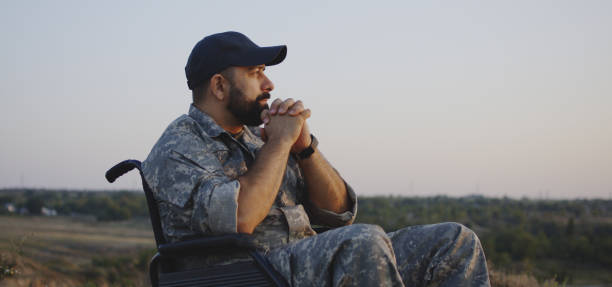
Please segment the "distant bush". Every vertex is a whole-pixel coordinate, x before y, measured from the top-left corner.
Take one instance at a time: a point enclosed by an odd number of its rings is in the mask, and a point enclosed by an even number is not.
[[[4,253],[0,253],[0,281],[1,281],[5,278],[6,278],[14,276],[18,274],[16,261],[8,256],[8,255]]]

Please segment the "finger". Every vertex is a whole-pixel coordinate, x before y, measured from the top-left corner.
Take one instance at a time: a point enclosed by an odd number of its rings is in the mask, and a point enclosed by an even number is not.
[[[302,116],[304,120],[309,118],[311,115],[311,111],[310,109],[306,109],[299,115]]]
[[[265,109],[261,112],[260,117],[260,118],[264,124],[267,124],[270,120],[270,113],[268,109]]]
[[[290,98],[287,99],[281,103],[278,109],[278,114],[284,115],[288,110],[289,108],[293,106],[295,102],[294,99]]]
[[[266,140],[267,142],[267,137],[265,131],[265,129],[264,128],[260,128],[261,139],[265,142]]]
[[[278,98],[274,100],[270,106],[270,115],[275,115],[277,112],[279,106],[282,102],[282,100]]]
[[[295,116],[303,112],[304,110],[304,106],[302,102],[303,101],[298,100],[290,109],[289,111],[289,115],[294,116]]]

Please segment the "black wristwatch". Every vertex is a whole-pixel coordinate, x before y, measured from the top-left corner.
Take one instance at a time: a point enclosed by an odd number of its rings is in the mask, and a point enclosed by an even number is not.
[[[315,136],[311,134],[310,136],[311,138],[311,144],[306,148],[300,152],[295,155],[301,160],[309,158],[315,151],[315,149],[318,145],[318,141]]]

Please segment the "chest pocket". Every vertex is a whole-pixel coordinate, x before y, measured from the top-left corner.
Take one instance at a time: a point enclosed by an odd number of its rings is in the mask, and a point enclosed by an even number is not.
[[[212,164],[207,164],[199,163],[202,167],[212,173],[218,173],[219,169],[219,165],[224,167],[229,157],[230,153],[229,148],[222,143],[214,140],[208,143],[204,148],[206,150],[204,154],[209,154],[208,160],[217,161],[216,163]]]
[[[223,171],[226,176],[231,179],[237,179],[241,175],[245,173],[248,170],[243,153],[237,145],[236,147],[236,143],[229,143],[229,147],[224,144],[220,142],[216,142],[216,143],[213,147],[213,152],[219,161],[223,168]]]

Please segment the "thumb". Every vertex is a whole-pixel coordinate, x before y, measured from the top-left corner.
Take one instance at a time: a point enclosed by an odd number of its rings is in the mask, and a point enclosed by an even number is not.
[[[260,117],[260,118],[264,124],[267,124],[270,120],[270,114],[269,109],[265,109],[261,112]]]
[[[265,132],[265,128],[261,127],[260,128],[260,132],[262,140],[265,142],[267,141],[267,137]]]

